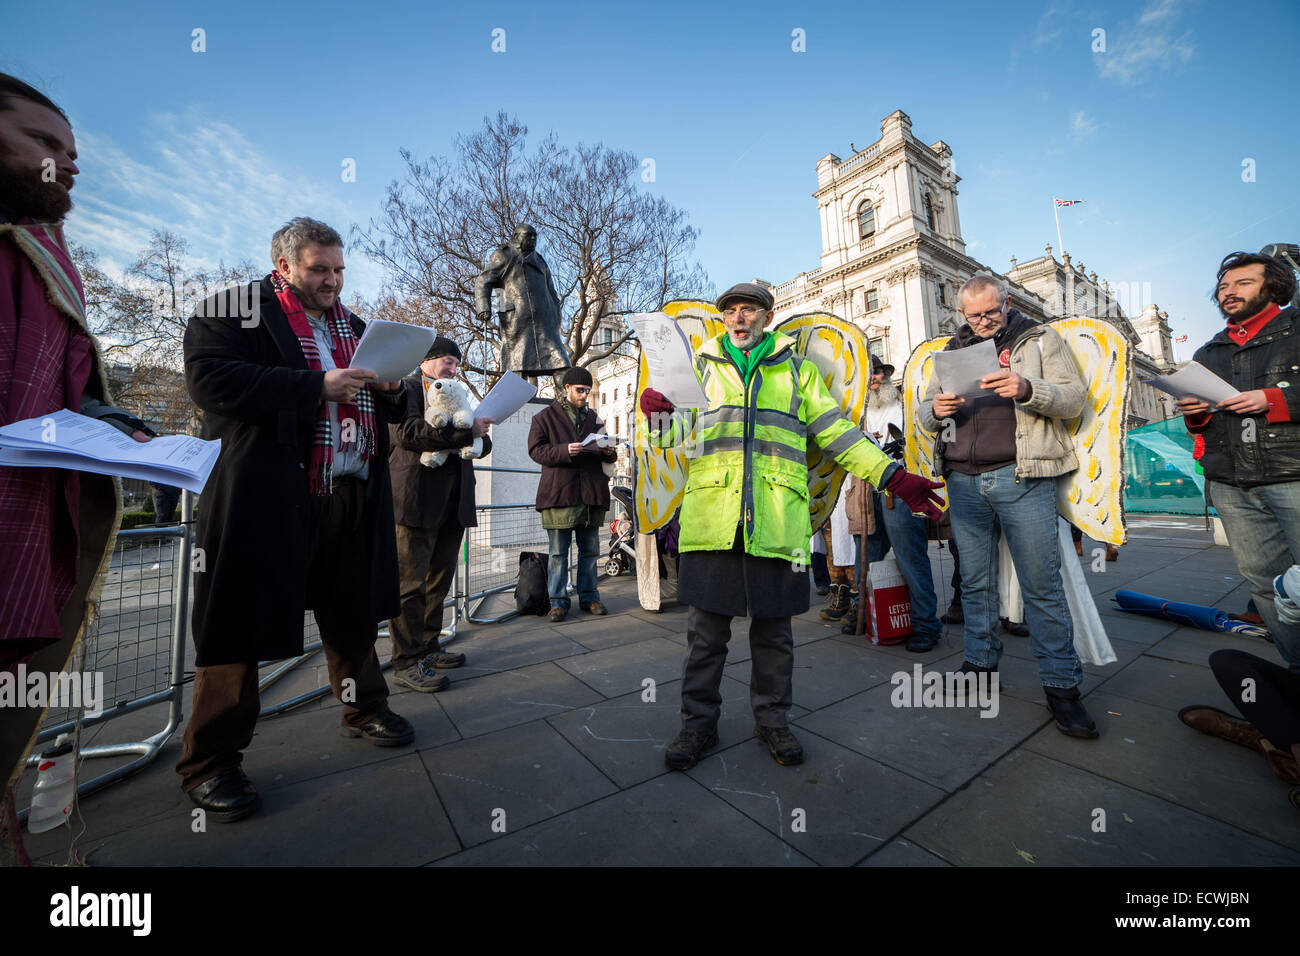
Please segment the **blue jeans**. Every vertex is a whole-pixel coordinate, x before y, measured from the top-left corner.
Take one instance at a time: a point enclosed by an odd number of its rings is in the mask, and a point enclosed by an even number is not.
[[[1073,626],[1061,578],[1057,525],[1056,480],[1051,478],[1016,478],[1013,465],[975,476],[951,472],[947,477],[953,533],[960,551],[965,655],[967,662],[982,667],[997,667],[1003,645],[996,635],[999,608],[997,571],[998,545],[995,518],[1006,536],[1023,595],[1026,619],[1042,685],[1059,688],[1077,687],[1082,678],[1082,667],[1073,645]]]
[[[1251,585],[1254,602],[1281,655],[1293,672],[1300,672],[1300,627],[1284,624],[1278,619],[1274,602],[1273,579],[1300,561],[1300,482],[1285,482],[1245,489],[1211,480],[1207,489],[1221,520],[1240,573]]]
[[[548,529],[549,551],[548,574],[548,592],[552,608],[561,607],[568,611],[572,605],[567,593],[569,554],[572,536],[576,535],[578,547],[577,582],[580,604],[588,604],[599,600],[596,569],[597,562],[600,552],[600,526],[583,526],[572,529]]]
[[[937,601],[928,550],[928,540],[925,518],[912,514],[905,503],[896,498],[893,510],[885,506],[884,493],[876,492],[878,501],[876,513],[892,547],[901,574],[909,590],[912,610],[911,615],[914,634],[921,636],[939,636],[942,632],[942,626],[937,617]]]

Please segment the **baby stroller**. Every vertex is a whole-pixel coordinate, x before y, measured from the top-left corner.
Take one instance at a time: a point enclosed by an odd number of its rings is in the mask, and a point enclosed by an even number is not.
[[[611,541],[604,568],[606,575],[612,577],[617,576],[635,567],[635,549],[636,545],[635,512],[632,489],[628,487],[615,485],[611,489],[611,495],[622,507],[623,515],[610,522]]]

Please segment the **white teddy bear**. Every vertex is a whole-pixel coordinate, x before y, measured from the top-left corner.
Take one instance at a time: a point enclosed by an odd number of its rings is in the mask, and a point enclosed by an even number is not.
[[[436,428],[441,428],[449,423],[460,429],[472,428],[473,422],[473,404],[468,388],[463,383],[453,379],[437,379],[430,382],[426,394],[426,408],[424,416],[427,423]],[[419,458],[422,465],[432,468],[440,467],[449,457],[449,451],[423,452]],[[462,459],[478,458],[482,455],[483,442],[481,438],[474,438],[471,444],[458,450]]]

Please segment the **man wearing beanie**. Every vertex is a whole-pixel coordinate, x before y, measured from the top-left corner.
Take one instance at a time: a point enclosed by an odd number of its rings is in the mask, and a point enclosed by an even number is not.
[[[455,342],[439,335],[420,366],[419,373],[402,380],[405,413],[398,423],[391,426],[392,442],[389,463],[392,478],[401,604],[401,614],[390,621],[394,682],[421,692],[440,692],[449,686],[449,678],[438,671],[458,667],[466,661],[463,654],[442,652],[438,643],[443,621],[443,605],[455,572],[455,564],[465,528],[475,526],[475,483],[472,460],[460,458],[458,451],[476,438],[483,438],[482,456],[491,452],[490,418],[477,418],[471,428],[461,429],[450,423],[436,429],[425,420],[428,384],[434,380],[455,378],[462,355]],[[451,451],[442,464],[431,469],[420,462],[422,452]]]
[[[551,606],[549,621],[561,622],[571,607],[567,594],[568,558],[571,539],[576,533],[578,545],[578,586],[580,609],[596,615],[607,614],[596,585],[596,566],[599,553],[599,535],[610,500],[608,480],[601,463],[616,461],[617,451],[601,442],[582,443],[591,434],[603,434],[603,424],[587,405],[593,379],[587,369],[576,367],[566,370],[562,379],[565,395],[533,418],[528,441],[529,456],[543,467],[535,504],[549,537],[548,589]]]
[[[803,749],[787,725],[792,702],[793,642],[791,617],[809,610],[809,587],[803,566],[811,532],[807,462],[807,442],[814,442],[849,472],[894,492],[907,508],[938,518],[936,484],[904,471],[845,418],[815,364],[798,356],[791,336],[765,331],[774,316],[771,292],[757,283],[734,285],[717,300],[726,331],[701,345],[694,367],[710,403],[707,411],[674,414],[674,407],[660,392],[646,388],[639,406],[650,422],[650,441],[661,448],[681,445],[694,423],[697,432],[680,514],[678,599],[689,605],[687,656],[682,680],[682,731],[664,752],[668,769],[687,770],[718,743],[721,683],[733,618],[748,616],[752,666],[750,688],[756,735],[781,765],[799,764]]]

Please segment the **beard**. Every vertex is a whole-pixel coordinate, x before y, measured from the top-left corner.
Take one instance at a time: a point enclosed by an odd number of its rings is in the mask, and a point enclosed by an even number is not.
[[[1245,302],[1243,306],[1230,314],[1220,305],[1220,312],[1228,322],[1234,324],[1240,324],[1267,308],[1270,303],[1269,293],[1262,289],[1257,295]]]
[[[61,223],[72,208],[72,201],[67,188],[58,182],[42,182],[40,170],[20,170],[11,166],[5,153],[0,150],[0,208],[16,218],[29,217],[41,223]]]
[[[901,397],[900,389],[889,383],[882,383],[877,390],[868,390],[867,405],[868,409],[877,410],[899,404]]]

